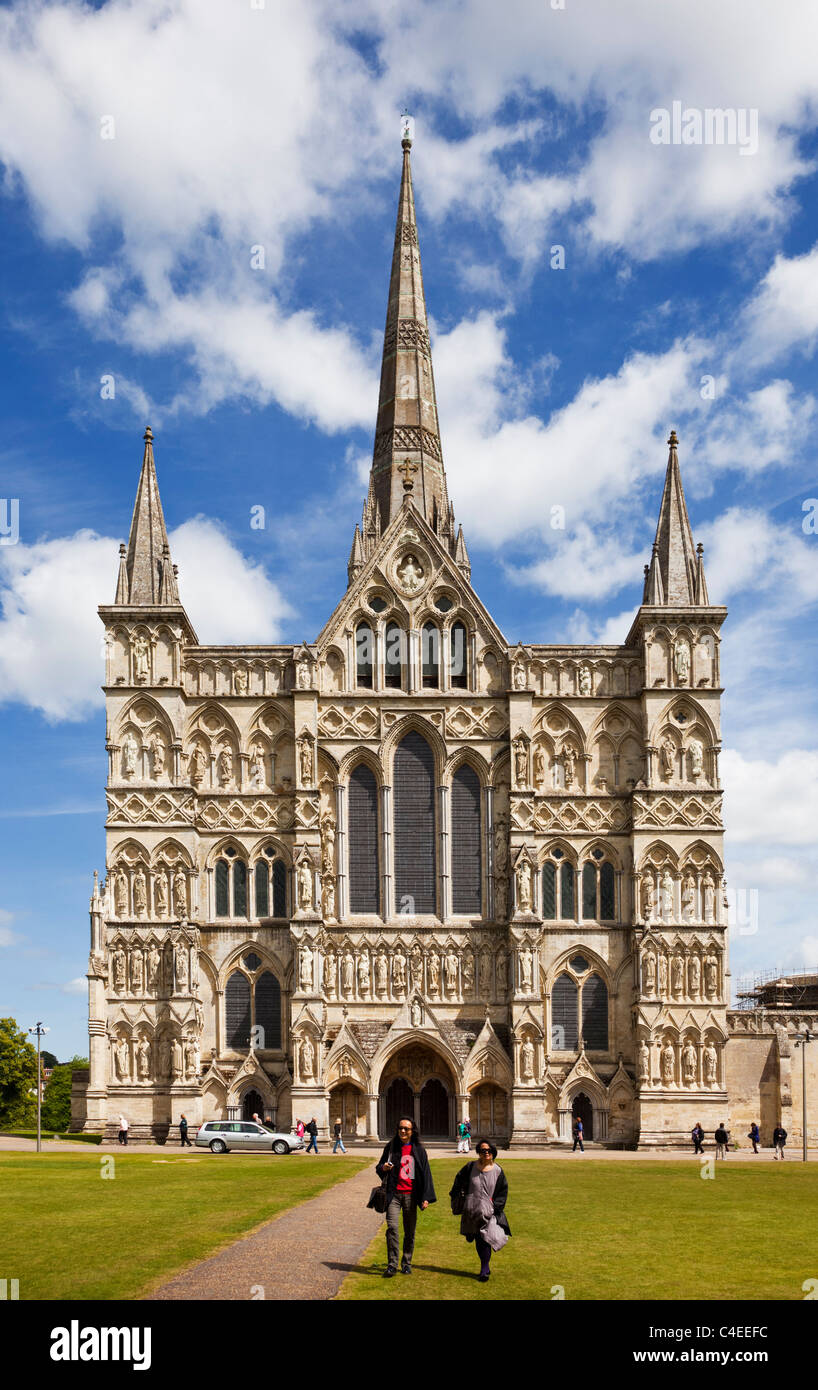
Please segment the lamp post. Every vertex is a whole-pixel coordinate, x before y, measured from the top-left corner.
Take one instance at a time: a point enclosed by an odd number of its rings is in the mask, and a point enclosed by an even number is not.
[[[41,1119],[42,1085],[40,1051],[41,1053],[41,1039],[50,1029],[38,1021],[35,1026],[28,1031],[37,1036],[37,1152],[41,1152]]]
[[[796,1035],[795,1046],[802,1048],[802,1119],[803,1141],[803,1161],[808,1162],[807,1102],[806,1057],[806,1046],[814,1040],[811,1035],[809,1029],[805,1029],[804,1033]]]

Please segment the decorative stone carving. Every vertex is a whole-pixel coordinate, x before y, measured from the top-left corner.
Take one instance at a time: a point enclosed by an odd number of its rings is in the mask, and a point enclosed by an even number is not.
[[[508,957],[505,948],[501,947],[496,956],[496,981],[498,997],[505,998],[508,988]],[[465,970],[464,972],[464,988],[465,986]]]
[[[149,649],[147,639],[141,634],[137,634],[133,639],[132,644],[134,675],[135,683],[140,684],[148,683],[149,677]]]
[[[304,946],[300,949],[299,956],[299,989],[303,992],[311,992],[313,984],[313,968],[312,953],[308,947]]]
[[[701,966],[698,956],[694,955],[690,959],[688,967],[688,984],[689,996],[694,999],[698,998],[700,990],[700,982]]]
[[[712,1044],[709,1044],[704,1047],[703,1054],[704,1080],[706,1085],[711,1086],[715,1084],[717,1079],[717,1075],[718,1059],[716,1051]]]
[[[650,1078],[650,1050],[646,1041],[643,1039],[639,1045],[638,1056],[639,1079],[641,1083],[647,1083]]]
[[[195,744],[188,758],[188,773],[189,779],[194,786],[199,786],[203,780],[207,769],[207,760],[201,745]]]
[[[415,594],[423,587],[424,579],[424,572],[422,567],[414,554],[408,553],[400,562],[396,571],[396,576],[403,591],[408,594]]]
[[[673,1084],[675,1073],[675,1051],[673,1045],[668,1042],[663,1047],[661,1053],[661,1072],[662,1080],[665,1085],[669,1085]]]
[[[524,1082],[533,1082],[534,1078],[535,1049],[530,1037],[526,1036],[520,1051],[521,1077]]]
[[[709,924],[715,923],[715,883],[709,871],[704,876],[702,885],[703,909],[704,921]]]
[[[673,650],[673,664],[677,685],[683,686],[689,684],[691,655],[689,642],[683,635],[675,639]]]
[[[582,696],[590,696],[592,693],[592,681],[591,670],[586,664],[580,667],[579,676],[579,694]]]
[[[341,984],[342,992],[345,997],[351,997],[354,990],[355,960],[351,952],[348,949],[342,957],[341,970]]]
[[[149,745],[151,760],[152,775],[153,779],[157,780],[164,774],[166,753],[164,741],[159,734],[154,734]]]
[[[115,878],[115,907],[117,916],[124,919],[128,914],[128,882],[127,877],[124,872],[119,872]]]
[[[411,988],[413,993],[422,992],[423,982],[423,960],[419,945],[416,942],[411,952],[410,965]]]
[[[309,736],[304,735],[301,739],[299,745],[300,771],[301,782],[303,786],[311,786],[313,782],[313,752],[312,741]]]
[[[646,872],[642,875],[641,882],[642,911],[645,922],[649,923],[653,919],[654,901],[654,887],[653,876],[650,872]]]
[[[682,916],[687,921],[694,920],[696,903],[695,880],[692,873],[688,873],[685,877],[682,890]]]
[[[532,905],[531,864],[527,858],[522,858],[517,865],[516,872],[517,894],[517,909],[520,914],[531,913]]]
[[[151,1079],[151,1047],[146,1037],[143,1034],[140,1038],[136,1048],[137,1076],[140,1081],[146,1081]]]
[[[261,789],[265,787],[267,779],[263,746],[257,742],[252,745],[249,769],[251,783],[254,788]]]
[[[719,973],[718,962],[715,956],[710,955],[705,959],[704,966],[705,993],[710,1000],[718,995],[719,985]]]
[[[218,753],[217,762],[217,775],[220,786],[230,786],[233,782],[233,758],[231,750],[224,745]]]
[[[472,995],[474,988],[474,959],[472,951],[468,950],[463,954],[462,967],[462,982],[463,994],[467,998]]]
[[[658,958],[658,978],[659,994],[662,999],[666,998],[668,993],[668,967],[667,956],[661,951]]]
[[[695,1047],[688,1041],[685,1046],[682,1053],[682,1062],[683,1080],[685,1085],[689,1086],[694,1084],[696,1079],[697,1059],[697,1055]]]
[[[534,786],[538,791],[544,787],[546,780],[546,760],[544,751],[541,745],[537,745],[534,752],[533,764],[534,772]]]
[[[684,986],[684,965],[682,957],[678,955],[674,955],[671,960],[671,991],[674,996],[678,997],[683,994]]]
[[[387,956],[382,949],[377,955],[375,961],[375,983],[376,993],[380,995],[386,994],[388,990],[388,979],[389,969]]]
[[[334,950],[330,949],[324,957],[322,967],[322,976],[323,992],[330,998],[334,998],[336,986],[336,978],[337,958]]]
[[[528,748],[525,739],[516,739],[514,746],[514,762],[515,784],[518,789],[525,789],[528,785],[528,765],[529,761]]]
[[[165,872],[161,870],[156,873],[154,884],[154,894],[156,915],[161,918],[167,916],[168,906],[168,890]]]
[[[112,972],[114,989],[118,992],[123,992],[126,987],[126,957],[124,952],[120,947],[113,952],[112,961]]]
[[[234,691],[236,695],[243,696],[247,694],[248,688],[248,675],[246,669],[242,667],[238,667],[234,673]]]
[[[302,659],[297,663],[296,674],[296,684],[298,689],[304,690],[310,688],[311,680],[311,669],[310,664],[306,659]]]
[[[336,833],[334,820],[329,812],[325,812],[320,819],[321,851],[321,865],[323,874],[332,873],[334,869],[334,850]]]
[[[575,778],[575,769],[576,751],[570,741],[565,743],[563,748],[561,757],[564,776],[564,784],[566,789],[573,786]]]
[[[157,993],[160,983],[161,961],[160,953],[155,943],[153,943],[148,954],[148,988],[151,993]]]
[[[135,915],[139,917],[145,916],[147,911],[147,880],[144,870],[140,867],[134,876],[133,883],[133,894]]]
[[[371,983],[370,976],[370,965],[368,952],[364,951],[358,957],[357,965],[358,985],[360,995],[369,995]]]
[[[326,875],[323,880],[322,893],[322,910],[324,919],[330,921],[335,919],[335,884],[332,875]]]
[[[673,879],[667,867],[664,868],[660,882],[662,915],[665,921],[669,921],[673,919],[674,905],[674,884]]]
[[[656,984],[656,964],[655,959],[652,953],[648,951],[643,960],[643,992],[650,997],[654,995]]]
[[[183,1076],[184,1062],[182,1045],[180,1039],[175,1037],[172,1042],[171,1057],[171,1065],[172,1079],[174,1083],[180,1081]]]
[[[178,867],[173,876],[173,899],[175,915],[181,918],[187,918],[187,878],[184,870]]]
[[[313,1079],[315,1074],[315,1050],[308,1033],[303,1038],[300,1045],[300,1071],[302,1079],[307,1080]]]
[[[433,994],[438,994],[440,986],[440,959],[436,952],[432,952],[428,961],[428,972],[429,992]]]
[[[123,771],[125,776],[130,777],[134,776],[137,770],[138,745],[134,736],[130,731],[126,735],[123,744]]]
[[[297,870],[298,900],[299,910],[308,911],[313,907],[313,871],[311,866],[304,858],[299,865]]]
[[[410,1011],[411,1025],[414,1029],[422,1026],[422,1009],[419,1001],[416,997],[412,1002]]]
[[[703,762],[703,748],[701,743],[697,740],[693,739],[690,743],[689,748],[690,772],[691,778],[695,779],[699,777],[703,774],[704,767]]]
[[[520,660],[516,660],[513,665],[512,680],[514,690],[523,691],[527,685],[527,669],[525,663]]]
[[[126,1081],[130,1079],[130,1057],[128,1044],[125,1038],[121,1037],[117,1042],[114,1049],[115,1069],[117,1079],[121,1081]]]
[[[669,781],[673,778],[675,769],[676,751],[676,745],[670,737],[666,736],[660,746],[660,772],[664,780]]]
[[[180,944],[175,949],[175,965],[176,989],[178,993],[183,994],[188,993],[189,978],[188,973],[189,967],[187,946]]]
[[[488,951],[481,951],[479,959],[479,986],[481,998],[488,1002],[491,996],[491,958]]]
[[[523,993],[531,993],[533,989],[533,953],[529,947],[524,947],[520,952],[520,969],[521,989]]]

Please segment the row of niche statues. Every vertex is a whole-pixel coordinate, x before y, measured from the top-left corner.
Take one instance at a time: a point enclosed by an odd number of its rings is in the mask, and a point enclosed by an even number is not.
[[[661,778],[665,781],[672,781],[680,771],[682,778],[687,774],[693,782],[704,776],[704,747],[698,739],[692,738],[679,749],[676,741],[667,733],[659,744],[659,769]]]
[[[191,1033],[181,1037],[164,1033],[152,1042],[143,1032],[137,1039],[129,1039],[121,1035],[112,1041],[113,1075],[118,1082],[148,1082],[164,1080],[174,1082],[195,1081],[201,1073],[200,1045],[197,1037]]]
[[[110,953],[110,978],[112,990],[118,994],[165,996],[175,993],[185,995],[194,991],[198,984],[198,951],[196,946],[181,941],[175,944],[167,940],[161,945],[154,941],[149,943],[133,943],[126,949],[121,945],[114,946]]]
[[[658,952],[658,956],[649,950],[642,956],[642,991],[645,996],[651,997],[699,1000],[704,997],[709,1000],[718,999],[720,991],[720,974],[718,957],[713,954],[702,956],[694,952],[686,956],[680,952],[669,955],[663,951]]]
[[[321,965],[321,989],[327,999],[401,999],[414,993],[440,999],[506,998],[509,986],[509,955],[504,947],[494,952],[488,948],[479,951],[447,949],[424,951],[417,945],[408,951],[400,945],[389,951],[384,947],[327,949]],[[316,989],[312,948],[301,946],[298,958],[298,988],[306,994]],[[528,949],[525,968],[520,971],[530,982],[533,978],[533,953]]]
[[[159,867],[149,875],[143,866],[139,865],[134,869],[119,868],[114,875],[114,913],[120,919],[140,918],[150,916],[162,919],[170,915],[181,918],[188,918],[188,890],[187,875],[183,867]],[[151,879],[153,892],[153,902],[151,906]]]
[[[547,781],[547,758],[544,748],[539,744],[535,745],[532,756],[528,743],[524,738],[518,738],[514,744],[513,763],[515,788],[527,790],[532,786],[539,791],[545,788]],[[574,743],[568,738],[563,743],[555,759],[555,772],[554,783],[569,791],[577,783],[577,764],[579,753]]]
[[[128,729],[123,740],[121,748],[122,763],[121,767],[122,775],[127,778],[141,778],[144,773],[144,755],[147,754],[148,776],[154,780],[159,780],[165,776],[168,769],[168,749],[164,737],[157,731],[153,732],[145,743],[132,729]]]
[[[512,664],[512,683],[514,690],[526,690],[529,685],[529,669],[527,663],[519,659]],[[578,670],[576,685],[577,693],[581,696],[590,696],[593,692],[593,683],[591,667],[583,663]]]
[[[681,920],[689,922],[701,921],[707,924],[715,924],[717,920],[717,897],[716,880],[710,869],[697,875],[689,868],[680,879]],[[640,887],[642,917],[645,922],[658,921],[670,922],[676,920],[676,879],[666,865],[662,870],[648,869],[642,872]]]
[[[689,1036],[679,1044],[668,1038],[655,1040],[652,1046],[644,1037],[638,1047],[638,1075],[640,1083],[647,1084],[658,1081],[662,1086],[711,1087],[718,1085],[719,1071],[719,1058],[717,1048],[709,1041],[702,1046]]]

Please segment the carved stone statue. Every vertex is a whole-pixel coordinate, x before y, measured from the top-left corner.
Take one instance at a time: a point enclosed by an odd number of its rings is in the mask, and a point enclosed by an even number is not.
[[[685,636],[679,636],[674,643],[673,657],[674,670],[677,684],[681,686],[689,684],[690,670],[690,661],[691,657],[690,646]]]
[[[315,1060],[315,1049],[308,1034],[306,1034],[301,1041],[300,1050],[300,1070],[302,1078],[306,1080],[314,1078]]]
[[[138,946],[130,951],[131,991],[135,994],[141,994],[143,991],[144,967],[143,955],[141,950]]]
[[[188,758],[188,775],[191,782],[194,786],[198,786],[203,780],[207,767],[207,760],[201,745],[195,744]]]
[[[128,915],[128,881],[125,872],[120,872],[116,875],[115,882],[115,901],[116,913],[118,917],[123,918]]]
[[[662,915],[665,921],[672,920],[674,908],[674,884],[673,879],[667,867],[664,868],[660,882],[662,911]]]
[[[381,995],[385,994],[388,989],[388,960],[386,954],[381,950],[376,957],[375,962],[375,982],[376,992]]]
[[[705,1084],[710,1085],[715,1085],[717,1078],[718,1057],[715,1048],[709,1043],[704,1049],[703,1053],[704,1075]]]
[[[187,947],[180,943],[175,949],[175,963],[176,989],[178,993],[186,993],[188,989],[189,978],[188,973],[188,954]]]
[[[711,875],[708,870],[703,880],[703,898],[704,920],[707,924],[715,922],[715,884]]]
[[[506,950],[501,947],[496,956],[496,979],[498,996],[502,998],[506,995],[508,988],[508,958]]]
[[[530,948],[524,947],[520,952],[520,965],[521,987],[523,993],[531,993],[533,988],[533,954]]]
[[[178,1038],[174,1037],[172,1044],[171,1057],[171,1064],[172,1078],[174,1082],[181,1080],[183,1073],[184,1064],[183,1051],[181,1042]]]
[[[667,1085],[672,1084],[674,1080],[675,1070],[675,1052],[672,1044],[668,1042],[662,1049],[661,1054],[661,1072],[663,1083]]]
[[[667,997],[668,991],[668,969],[667,956],[661,951],[658,958],[658,978],[659,996],[663,999]]]
[[[458,982],[458,961],[456,956],[453,951],[449,950],[446,954],[444,960],[444,979],[446,992],[450,995],[456,993]]]
[[[322,977],[323,991],[329,998],[334,998],[336,987],[336,978],[337,958],[335,952],[330,949],[324,957],[322,967]]]
[[[149,679],[149,649],[147,639],[141,634],[137,634],[133,639],[132,647],[133,653],[134,677],[137,684],[147,683]]]
[[[546,779],[546,762],[544,750],[541,745],[537,745],[534,752],[533,764],[534,768],[534,782],[535,788],[539,789],[544,786]]]
[[[307,786],[311,786],[313,781],[313,755],[312,742],[307,736],[301,739],[299,747],[300,757],[300,773],[302,785]]]
[[[164,1079],[169,1078],[171,1071],[172,1045],[170,1037],[165,1033],[161,1039],[158,1046],[158,1054],[157,1075]]]
[[[683,884],[682,895],[682,912],[683,918],[687,921],[693,920],[695,913],[696,901],[695,880],[692,873],[688,873],[685,877]]]
[[[229,786],[233,781],[233,758],[231,750],[226,747],[222,747],[217,758],[217,775],[220,786]]]
[[[184,1042],[184,1065],[185,1075],[187,1079],[193,1079],[199,1074],[199,1050],[196,1041],[193,1036],[187,1036]]]
[[[564,784],[566,789],[573,785],[575,776],[575,763],[576,755],[575,750],[572,744],[569,742],[564,745],[562,752],[562,762],[564,773]]]
[[[647,1042],[643,1039],[640,1044],[638,1055],[639,1081],[643,1083],[649,1082],[650,1076],[650,1051]]]
[[[242,667],[237,667],[234,673],[234,690],[236,695],[243,696],[247,694],[248,686],[248,675],[246,669]]]
[[[358,985],[360,995],[369,994],[371,982],[370,973],[370,965],[368,952],[365,950],[359,954],[357,963]]]
[[[579,675],[579,694],[582,696],[590,696],[592,692],[592,680],[590,668],[585,664],[580,668]]]
[[[718,963],[716,957],[711,955],[706,958],[704,964],[704,970],[705,990],[708,998],[714,998],[718,993]]]
[[[440,985],[440,959],[436,952],[432,952],[428,960],[428,973],[429,991],[434,994],[438,993]]]
[[[701,968],[698,956],[693,955],[689,960],[688,973],[688,981],[689,997],[694,998],[698,998],[700,990],[700,976]]]
[[[504,876],[498,877],[495,881],[495,895],[494,914],[497,921],[502,922],[507,919],[508,911],[508,879]]]
[[[645,955],[643,962],[643,990],[646,995],[653,996],[656,984],[656,965],[654,955],[650,952]]]
[[[672,739],[667,735],[660,745],[660,768],[662,777],[666,780],[671,780],[675,772],[676,752],[676,746]]]
[[[185,871],[178,867],[173,876],[173,891],[174,909],[175,915],[181,918],[187,918],[187,877]]]
[[[313,906],[313,871],[311,866],[306,860],[302,860],[297,870],[298,893],[299,909],[308,910]]]
[[[251,750],[250,771],[251,784],[257,789],[261,789],[265,787],[267,779],[263,746],[259,743],[254,743]]]
[[[684,986],[684,963],[683,958],[679,955],[674,955],[671,960],[671,989],[673,994],[677,997],[683,994]]]
[[[515,781],[518,788],[523,788],[527,786],[528,780],[528,750],[524,741],[521,740],[515,744],[514,758],[515,776]]]
[[[153,778],[157,779],[163,775],[165,768],[165,762],[166,752],[164,742],[160,735],[154,734],[149,745],[151,755],[152,773]]]
[[[341,985],[343,994],[347,997],[351,997],[354,990],[354,978],[355,966],[354,957],[348,949],[342,958],[341,969]]]
[[[330,921],[335,919],[335,885],[334,880],[331,874],[325,874],[322,889],[322,908],[324,919]]]
[[[423,985],[423,958],[419,947],[416,943],[413,948],[410,960],[410,966],[411,988],[413,992],[421,992]]]
[[[144,870],[140,867],[134,876],[133,883],[133,887],[134,909],[137,916],[145,916],[147,909],[147,882]]]
[[[117,948],[114,952],[112,957],[114,989],[118,992],[123,992],[126,986],[126,957],[124,952],[121,948]]]
[[[654,884],[652,872],[648,871],[642,875],[641,884],[642,911],[645,922],[649,922],[653,919],[654,899]]]
[[[413,1028],[417,1028],[421,1026],[422,1022],[422,1010],[419,1000],[416,998],[412,1001],[410,1014],[411,1018],[411,1024]]]
[[[166,876],[161,868],[156,874],[154,882],[154,889],[155,909],[157,917],[166,917],[168,908],[168,892]]]
[[[516,868],[517,898],[517,908],[519,913],[530,913],[532,905],[531,884],[531,865],[527,858],[522,858]]]
[[[115,1067],[117,1078],[124,1081],[130,1079],[130,1057],[128,1043],[124,1037],[120,1037],[115,1046],[114,1052],[115,1062]]]
[[[523,662],[518,660],[513,664],[513,688],[516,690],[523,690],[526,688],[527,678],[526,666]]]
[[[494,834],[494,866],[496,874],[501,877],[507,873],[508,867],[508,824],[504,816],[497,819]]]
[[[334,820],[329,813],[325,812],[321,817],[320,823],[321,845],[321,865],[323,873],[332,873],[334,869],[334,850],[336,833]]]
[[[468,998],[472,994],[474,987],[474,959],[471,951],[467,950],[464,954],[462,964],[462,987],[464,996]]]
[[[395,994],[404,994],[406,987],[406,957],[400,949],[395,954],[393,958],[393,989]]]
[[[297,665],[297,672],[296,683],[298,689],[306,689],[310,688],[311,674],[310,664],[306,659],[302,659]]]
[[[696,1048],[688,1041],[685,1046],[682,1053],[682,1060],[683,1078],[685,1085],[690,1085],[694,1084],[696,1079],[697,1057]]]
[[[690,741],[689,749],[690,769],[691,778],[699,778],[703,773],[703,749],[702,744],[696,739]]]
[[[521,1067],[521,1077],[523,1081],[534,1081],[535,1048],[530,1038],[526,1037],[522,1045],[520,1053]]]
[[[485,949],[480,955],[479,960],[479,980],[480,996],[484,1001],[488,1001],[491,996],[492,978],[492,967],[491,956]]]
[[[147,1039],[143,1034],[140,1038],[136,1048],[137,1069],[137,1073],[139,1080],[149,1080],[151,1076],[151,1048]]]
[[[159,986],[161,963],[161,956],[155,942],[151,946],[148,957],[148,988],[152,993],[156,993]]]
[[[348,1054],[344,1053],[341,1058],[339,1064],[339,1076],[344,1077],[348,1077],[352,1075],[352,1065],[351,1060]]]
[[[129,731],[126,736],[123,743],[123,770],[125,776],[134,776],[137,770],[137,763],[138,747],[134,735]]]
[[[411,594],[416,592],[422,587],[424,576],[423,570],[414,555],[409,554],[402,561],[397,570],[397,577],[404,591]]]
[[[309,992],[312,990],[313,980],[313,968],[312,953],[308,947],[303,946],[299,953],[299,987],[302,992]]]

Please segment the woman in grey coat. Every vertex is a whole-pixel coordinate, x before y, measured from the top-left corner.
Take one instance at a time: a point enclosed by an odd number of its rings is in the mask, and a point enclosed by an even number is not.
[[[501,1249],[511,1234],[504,1210],[508,1194],[508,1181],[500,1165],[496,1163],[497,1149],[489,1139],[478,1138],[475,1145],[478,1158],[466,1165],[457,1173],[450,1193],[453,1211],[461,1214],[460,1232],[469,1243],[474,1242],[481,1262],[479,1282],[487,1282],[490,1277],[490,1261],[492,1252]]]

